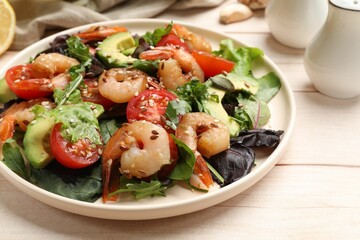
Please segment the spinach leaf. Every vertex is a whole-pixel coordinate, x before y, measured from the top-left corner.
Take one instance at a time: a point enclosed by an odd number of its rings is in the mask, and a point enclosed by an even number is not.
[[[102,192],[102,183],[101,178],[102,170],[101,161],[98,162],[86,168],[82,169],[69,169],[64,167],[57,163],[57,161],[52,161],[46,168],[40,169],[32,169],[31,182],[40,187],[48,191],[69,198],[89,202],[93,202],[97,200],[100,196]]]
[[[170,172],[169,178],[175,180],[186,180],[190,178],[193,172],[194,165],[196,161],[195,156],[192,150],[184,143],[175,137],[175,136],[171,135],[177,146],[179,151],[179,158],[177,163],[175,167],[171,173]]]
[[[23,178],[27,180],[29,179],[29,174],[30,174],[29,170],[25,164],[25,162],[23,156],[21,152],[21,148],[16,144],[16,142],[12,140],[7,140],[2,147],[3,157],[4,155],[3,163],[10,169],[18,175]]]
[[[100,133],[102,137],[104,144],[106,144],[114,133],[117,131],[121,124],[120,124],[114,120],[116,119],[108,120],[107,119],[105,120],[100,121],[99,126],[100,124]]]
[[[27,167],[25,160],[21,152],[21,148],[13,141],[7,141],[3,146],[4,164],[21,177],[35,185],[39,186],[41,188],[59,195],[70,198],[83,201],[92,202],[96,201],[99,197],[102,191],[102,185],[101,181],[102,167],[99,161],[91,166],[83,169],[69,169],[64,167],[55,161],[52,161],[46,168],[40,169],[31,168],[31,166]]]
[[[159,42],[162,37],[170,33],[171,30],[173,26],[173,23],[171,22],[165,27],[161,27],[157,28],[152,32],[146,32],[144,36],[143,37],[147,43],[148,42],[151,46],[156,46],[158,42]]]
[[[120,179],[120,189],[108,195],[110,196],[118,194],[124,192],[128,192],[135,196],[135,199],[138,200],[149,197],[160,196],[166,197],[165,196],[165,190],[168,188],[165,186],[163,186],[161,182],[157,180],[152,180],[149,182],[141,181],[138,179],[127,179],[123,174]]]
[[[281,87],[281,82],[279,78],[275,73],[271,72],[258,79],[259,87],[258,91],[255,96],[256,96],[256,98],[261,100],[267,103],[277,94]]]

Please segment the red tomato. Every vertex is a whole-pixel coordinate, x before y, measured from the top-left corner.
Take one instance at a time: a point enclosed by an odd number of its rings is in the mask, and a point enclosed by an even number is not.
[[[216,56],[210,53],[201,51],[193,50],[192,54],[204,72],[206,78],[211,77],[220,74],[225,71],[226,72],[230,72],[233,68],[235,64],[232,62],[226,59],[219,57]]]
[[[100,146],[95,145],[88,139],[80,139],[78,142],[74,143],[69,142],[63,138],[60,131],[62,123],[56,123],[52,129],[50,136],[50,147],[53,154],[55,158],[59,163],[68,168],[77,169],[86,167],[92,164],[97,161],[100,157],[99,150]]]
[[[44,78],[34,78],[31,69],[30,64],[25,65],[18,65],[11,68],[6,72],[5,77],[7,83],[10,88],[18,97],[26,99],[30,99],[46,97],[53,93],[53,85],[50,79]]]
[[[177,36],[173,34],[170,33],[162,37],[159,42],[158,42],[156,46],[158,47],[161,46],[169,46],[167,45],[178,46],[183,48],[187,51],[190,52],[189,48],[185,42]]]
[[[165,122],[162,116],[165,114],[168,102],[177,98],[177,96],[170,92],[164,89],[155,89],[153,90],[146,90],[142,92],[137,96],[132,98],[128,103],[126,111],[127,119],[129,123],[139,120],[145,120],[157,124],[164,126]]]
[[[104,97],[99,93],[98,88],[98,83],[96,79],[85,79],[84,82],[86,86],[87,87],[81,88],[81,96],[83,101],[86,102],[90,102],[98,104],[103,106],[105,110],[107,110],[114,106],[116,104],[114,102]]]

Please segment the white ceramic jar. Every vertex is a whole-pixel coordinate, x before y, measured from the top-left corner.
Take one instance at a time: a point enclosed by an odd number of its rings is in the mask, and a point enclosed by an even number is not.
[[[326,95],[338,98],[352,98],[360,95],[360,4],[360,0],[329,0],[329,13],[326,21],[324,25],[307,48],[305,52],[304,61],[305,70],[317,90]]]
[[[266,21],[270,30],[270,31],[276,40],[285,45],[296,48],[305,48],[324,23],[327,15],[328,7],[328,0],[269,0],[265,10]]]

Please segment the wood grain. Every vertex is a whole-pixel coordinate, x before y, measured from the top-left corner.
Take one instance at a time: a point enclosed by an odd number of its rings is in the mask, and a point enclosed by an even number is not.
[[[237,0],[231,0],[216,8],[204,8],[180,11],[170,10],[156,17],[190,22],[227,33],[239,40],[262,49],[282,70],[294,92],[297,110],[297,116],[294,134],[285,154],[274,168],[262,179],[252,187],[235,197],[216,206],[194,213],[176,217],[147,221],[114,221],[85,217],[62,211],[43,204],[22,193],[0,175],[0,215],[2,219],[0,227],[1,239],[27,239],[31,240],[50,239],[172,239],[320,239],[328,240],[337,239],[360,239],[360,125],[356,123],[360,117],[360,98],[342,100],[326,97],[316,91],[307,76],[302,63],[304,50],[291,48],[281,45],[273,39],[266,24],[263,11],[257,11],[252,19],[242,22],[224,26],[218,22],[219,10],[226,4],[234,4]],[[0,59],[1,67],[17,52],[6,52]]]

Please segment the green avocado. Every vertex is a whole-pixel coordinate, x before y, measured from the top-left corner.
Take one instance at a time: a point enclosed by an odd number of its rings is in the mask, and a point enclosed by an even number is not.
[[[44,114],[44,115],[38,117],[28,125],[27,130],[25,134],[23,144],[24,142],[24,151],[27,158],[30,164],[35,168],[44,168],[48,164],[54,159],[50,149],[50,133],[52,128],[55,123],[53,118]]]
[[[11,100],[16,99],[17,99],[17,96],[11,90],[6,82],[6,80],[4,79],[0,79],[0,103],[5,103]]]
[[[109,67],[125,67],[129,63],[131,63],[136,60],[130,56],[136,48],[136,44],[133,38],[129,32],[121,32],[112,35],[103,40],[103,41],[98,47],[96,53],[98,57],[103,63]]]
[[[218,102],[210,99],[203,102],[204,111],[214,117],[215,117],[228,126],[230,132],[230,136],[233,137],[237,136],[241,130],[241,128],[239,124],[233,117],[229,116],[223,107],[221,103],[221,101],[225,95],[225,91],[217,88],[213,87],[210,81],[207,82],[208,88],[208,93],[217,95],[219,100]]]

